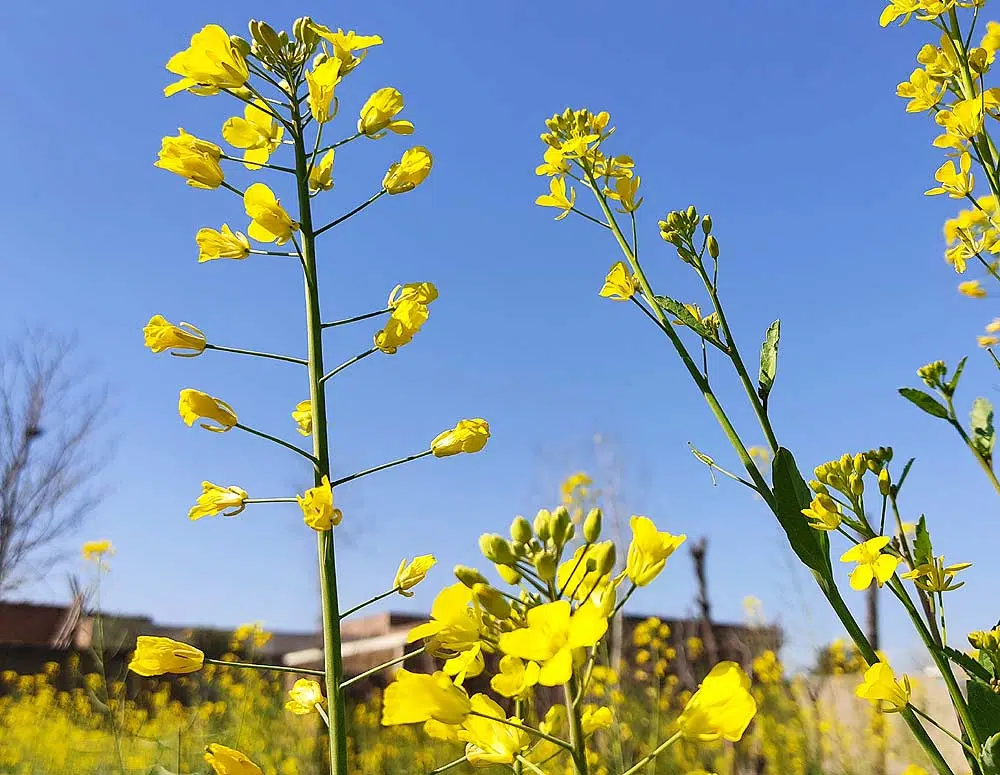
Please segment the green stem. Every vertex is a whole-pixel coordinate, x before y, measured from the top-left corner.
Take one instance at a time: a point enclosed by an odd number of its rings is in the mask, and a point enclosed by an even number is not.
[[[386,307],[386,308],[373,312],[321,324],[323,329],[352,323],[378,316],[392,311],[392,307]]]
[[[294,174],[295,170],[287,167],[265,163],[250,162],[255,167],[260,167]],[[222,154],[220,158],[237,162],[245,163],[245,160],[240,158]]]
[[[952,396],[944,395],[949,413],[948,421],[960,436],[992,483],[996,491],[1000,494],[1000,482],[988,461],[981,455],[957,418]]]
[[[390,590],[375,596],[341,613],[341,620],[348,618],[351,615],[367,606],[394,594],[399,591],[400,587],[397,586]]]
[[[322,383],[323,367],[323,342],[315,243],[308,183],[308,157],[302,130],[303,124],[299,103],[293,99],[291,108],[297,191],[302,238],[302,261],[305,279],[305,299],[308,341],[308,365],[310,396],[313,418],[313,454],[316,464],[315,483],[320,486],[323,476],[329,476],[330,468],[325,390]],[[348,775],[346,702],[342,688],[343,672],[335,548],[333,530],[317,532],[317,545],[321,593],[325,675],[330,710],[329,747],[331,775]]]
[[[523,771],[523,767],[526,767],[538,775],[545,775],[544,771],[521,755],[517,755],[514,767],[514,771],[515,775],[520,775]]]
[[[467,756],[463,756],[459,758],[441,766],[427,773],[427,775],[439,775],[439,774],[447,771],[459,766],[467,761]]]
[[[421,647],[379,665],[342,682],[341,690],[353,684],[394,665],[399,664],[407,660],[424,652],[426,647]]]
[[[587,542],[584,546],[582,551],[566,580],[566,582],[558,592],[556,596],[557,600],[561,598],[565,593],[570,581],[576,573],[581,564],[586,556],[588,550],[592,543]]]
[[[565,741],[534,728],[506,719],[474,711],[469,711],[469,715],[480,717],[498,723],[518,729],[532,735],[539,737],[559,746],[568,751],[572,750],[571,745]]]
[[[513,766],[514,775],[523,775],[525,758],[519,754],[518,754]],[[522,718],[524,704],[522,698],[516,698],[514,702],[514,716],[519,719]],[[535,770],[534,765],[529,762],[528,763],[529,768]]]
[[[376,472],[412,461],[432,454],[432,450],[428,450],[393,461],[344,477],[333,482],[331,486],[335,487]]]
[[[378,348],[374,347],[355,356],[341,364],[321,377],[320,382],[323,383],[335,376],[340,372],[357,362],[370,355],[378,351]]]
[[[658,746],[646,756],[641,759],[634,765],[620,775],[633,775],[637,773],[678,740],[682,736],[679,730]]]
[[[269,665],[244,662],[228,661],[215,659],[205,658],[204,663],[221,666],[266,671],[272,671],[288,673],[321,676],[325,675],[324,671],[281,665]]]
[[[252,504],[286,503],[293,503],[297,502],[297,499],[293,497],[279,497],[277,498],[264,498],[244,499],[243,503],[247,505]]]
[[[233,427],[239,428],[244,431],[284,447],[305,457],[311,461],[315,466],[319,463],[313,455],[290,443],[269,434],[262,432],[237,422]]]
[[[570,211],[599,226],[606,229],[610,228],[608,224],[574,207],[570,207]]]
[[[214,350],[222,352],[241,354],[256,357],[276,360],[293,363],[301,365],[308,365],[308,361],[304,359],[272,353],[227,347],[209,343],[205,345],[205,349]]]
[[[930,723],[935,727],[961,746],[975,757],[978,753],[972,749],[969,744],[962,740],[940,724],[926,713],[911,704],[909,707],[918,715]]]
[[[338,141],[319,150],[318,153],[324,153],[329,150],[337,148],[346,144],[362,136],[364,133],[359,132],[351,136],[342,140]]]
[[[580,693],[580,687],[576,676],[571,676],[570,681],[564,685],[564,699],[570,727],[570,738],[571,752],[577,775],[587,775],[588,767],[585,741],[582,724],[582,717],[577,706],[577,700]]]
[[[388,192],[384,188],[370,198],[347,213],[322,227],[315,232],[313,236],[318,236],[330,229],[338,225],[358,213],[372,204]]]

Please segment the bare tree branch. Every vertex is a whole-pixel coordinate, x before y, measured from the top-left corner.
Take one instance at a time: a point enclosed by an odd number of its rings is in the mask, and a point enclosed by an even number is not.
[[[108,392],[74,363],[75,342],[40,331],[32,331],[0,350],[0,599],[4,599],[21,586],[47,574],[59,558],[58,544],[96,508],[102,495],[98,487],[99,474],[108,458],[108,450],[102,447],[99,432],[108,412]]]

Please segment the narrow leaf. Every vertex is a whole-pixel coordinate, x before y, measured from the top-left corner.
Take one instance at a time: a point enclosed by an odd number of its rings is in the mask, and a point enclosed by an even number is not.
[[[975,399],[970,416],[972,433],[971,439],[974,449],[989,463],[992,459],[992,455],[995,443],[994,420],[994,413],[992,404],[988,399],[980,397]]]
[[[943,419],[948,419],[948,410],[938,401],[926,392],[913,388],[904,387],[899,389],[900,394],[930,415]]]
[[[958,363],[954,374],[951,379],[946,385],[944,392],[948,395],[953,395],[957,388],[961,376],[966,365],[967,357],[963,357]]]
[[[956,664],[960,667],[972,678],[976,678],[988,682],[992,681],[992,674],[988,669],[966,653],[952,647],[945,646],[943,650],[946,655]]]
[[[831,579],[832,573],[829,556],[829,540],[827,535],[811,528],[801,512],[811,502],[811,492],[798,470],[791,452],[779,446],[772,465],[772,479],[776,504],[776,515],[794,552],[804,564],[824,579]]]
[[[926,525],[926,518],[922,514],[917,525],[914,546],[914,559],[917,565],[921,565],[930,562],[933,555],[930,535]]]
[[[692,313],[684,304],[674,299],[663,296],[655,296],[654,298],[657,304],[665,311],[673,315],[682,323],[693,330],[704,338],[714,340],[710,332]]]
[[[780,320],[775,320],[767,330],[761,348],[758,387],[758,393],[762,401],[766,400],[772,388],[776,373],[778,349],[780,334]]]
[[[916,458],[910,458],[905,464],[898,480],[895,484],[892,485],[893,491],[895,496],[898,496],[904,482]]]

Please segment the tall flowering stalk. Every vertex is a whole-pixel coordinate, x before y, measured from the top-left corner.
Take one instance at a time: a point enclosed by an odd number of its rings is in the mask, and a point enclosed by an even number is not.
[[[351,142],[413,133],[413,123],[399,117],[405,105],[401,93],[393,88],[378,89],[361,107],[356,124],[339,140],[324,143],[324,131],[339,112],[338,88],[382,38],[330,29],[305,17],[295,20],[291,34],[276,31],[264,22],[250,21],[250,41],[210,24],[194,35],[188,48],[171,57],[166,68],[180,78],[165,89],[167,97],[185,91],[199,96],[224,95],[242,105],[242,111],[222,124],[221,136],[233,151],[179,129],[178,135],[164,138],[157,166],[183,177],[192,188],[227,191],[241,198],[249,222],[244,231],[206,226],[197,231],[198,261],[244,260],[252,256],[276,256],[301,274],[304,283],[307,353],[305,358],[219,344],[191,323],[174,324],[159,314],[152,317],[144,330],[146,345],[153,351],[195,358],[214,351],[283,362],[304,370],[308,400],[289,401],[291,424],[312,442],[307,449],[242,422],[237,411],[223,400],[192,388],[181,391],[178,407],[183,422],[221,434],[235,429],[283,447],[309,463],[314,486],[295,496],[259,497],[238,486],[202,482],[202,493],[188,515],[192,520],[219,515],[235,516],[251,505],[298,502],[306,526],[316,531],[322,612],[324,667],[321,671],[243,664],[317,676],[319,681],[303,678],[293,688],[287,709],[295,714],[318,712],[329,727],[330,772],[340,775],[348,773],[347,731],[340,629],[343,618],[388,594],[408,594],[436,562],[430,554],[402,563],[390,589],[344,612],[338,600],[335,529],[344,517],[334,500],[334,490],[360,477],[426,456],[440,457],[482,450],[491,433],[485,419],[464,420],[436,436],[423,451],[336,479],[331,466],[326,389],[331,380],[352,365],[374,354],[393,354],[411,341],[428,317],[430,304],[438,297],[434,285],[426,282],[396,286],[380,309],[336,320],[323,320],[317,250],[320,236],[382,199],[411,191],[426,179],[433,165],[430,151],[419,145],[405,151],[366,200],[324,223],[318,216],[317,197],[333,189],[335,153]],[[141,637],[131,664],[132,670],[144,676],[191,672],[210,661],[196,647],[163,638]],[[384,316],[369,348],[330,370],[324,362],[324,331]],[[219,773],[261,771],[240,752],[213,744],[205,760]],[[294,209],[284,206],[269,182],[253,181],[242,187],[229,178],[229,167],[275,178],[292,178]]]

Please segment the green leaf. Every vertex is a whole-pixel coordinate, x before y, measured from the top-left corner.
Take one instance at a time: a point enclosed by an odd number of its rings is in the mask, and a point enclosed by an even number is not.
[[[993,406],[989,400],[983,397],[975,398],[970,416],[972,433],[971,440],[973,447],[983,458],[987,463],[991,463],[995,440]]]
[[[906,478],[916,458],[910,458],[905,464],[897,482],[892,485],[892,490],[894,497],[897,497]]]
[[[947,395],[953,395],[958,385],[959,380],[964,370],[964,369],[968,357],[963,357],[959,362],[957,366],[954,374],[949,382],[945,383],[943,392]]]
[[[674,299],[663,296],[655,296],[654,298],[657,304],[665,311],[673,315],[682,323],[693,330],[704,338],[711,340],[715,340],[711,333],[692,313],[684,304]]]
[[[994,734],[985,741],[981,754],[981,763],[984,775],[1000,775],[1000,734]]]
[[[798,470],[791,452],[779,446],[772,465],[772,479],[775,498],[776,515],[794,552],[804,564],[825,580],[833,577],[829,556],[829,540],[827,535],[810,527],[801,512],[811,502],[812,494]]]
[[[928,563],[932,560],[933,553],[930,535],[926,525],[926,518],[922,514],[916,526],[916,532],[914,546],[914,559],[917,565]]]
[[[946,655],[956,664],[964,670],[970,677],[979,679],[986,682],[992,681],[992,673],[986,667],[964,652],[949,646],[945,646],[943,650]]]
[[[758,387],[758,394],[762,401],[766,401],[771,390],[776,375],[778,348],[780,336],[780,320],[776,320],[768,328],[761,348]]]
[[[980,740],[985,740],[1000,732],[1000,695],[994,692],[988,684],[973,680],[967,682],[968,701],[972,724]]]
[[[942,404],[929,394],[918,389],[905,387],[898,390],[900,394],[930,415],[943,419],[948,419],[948,411]]]
[[[980,649],[977,656],[978,661],[993,677],[997,677],[997,666],[994,664],[992,659],[987,651]]]

